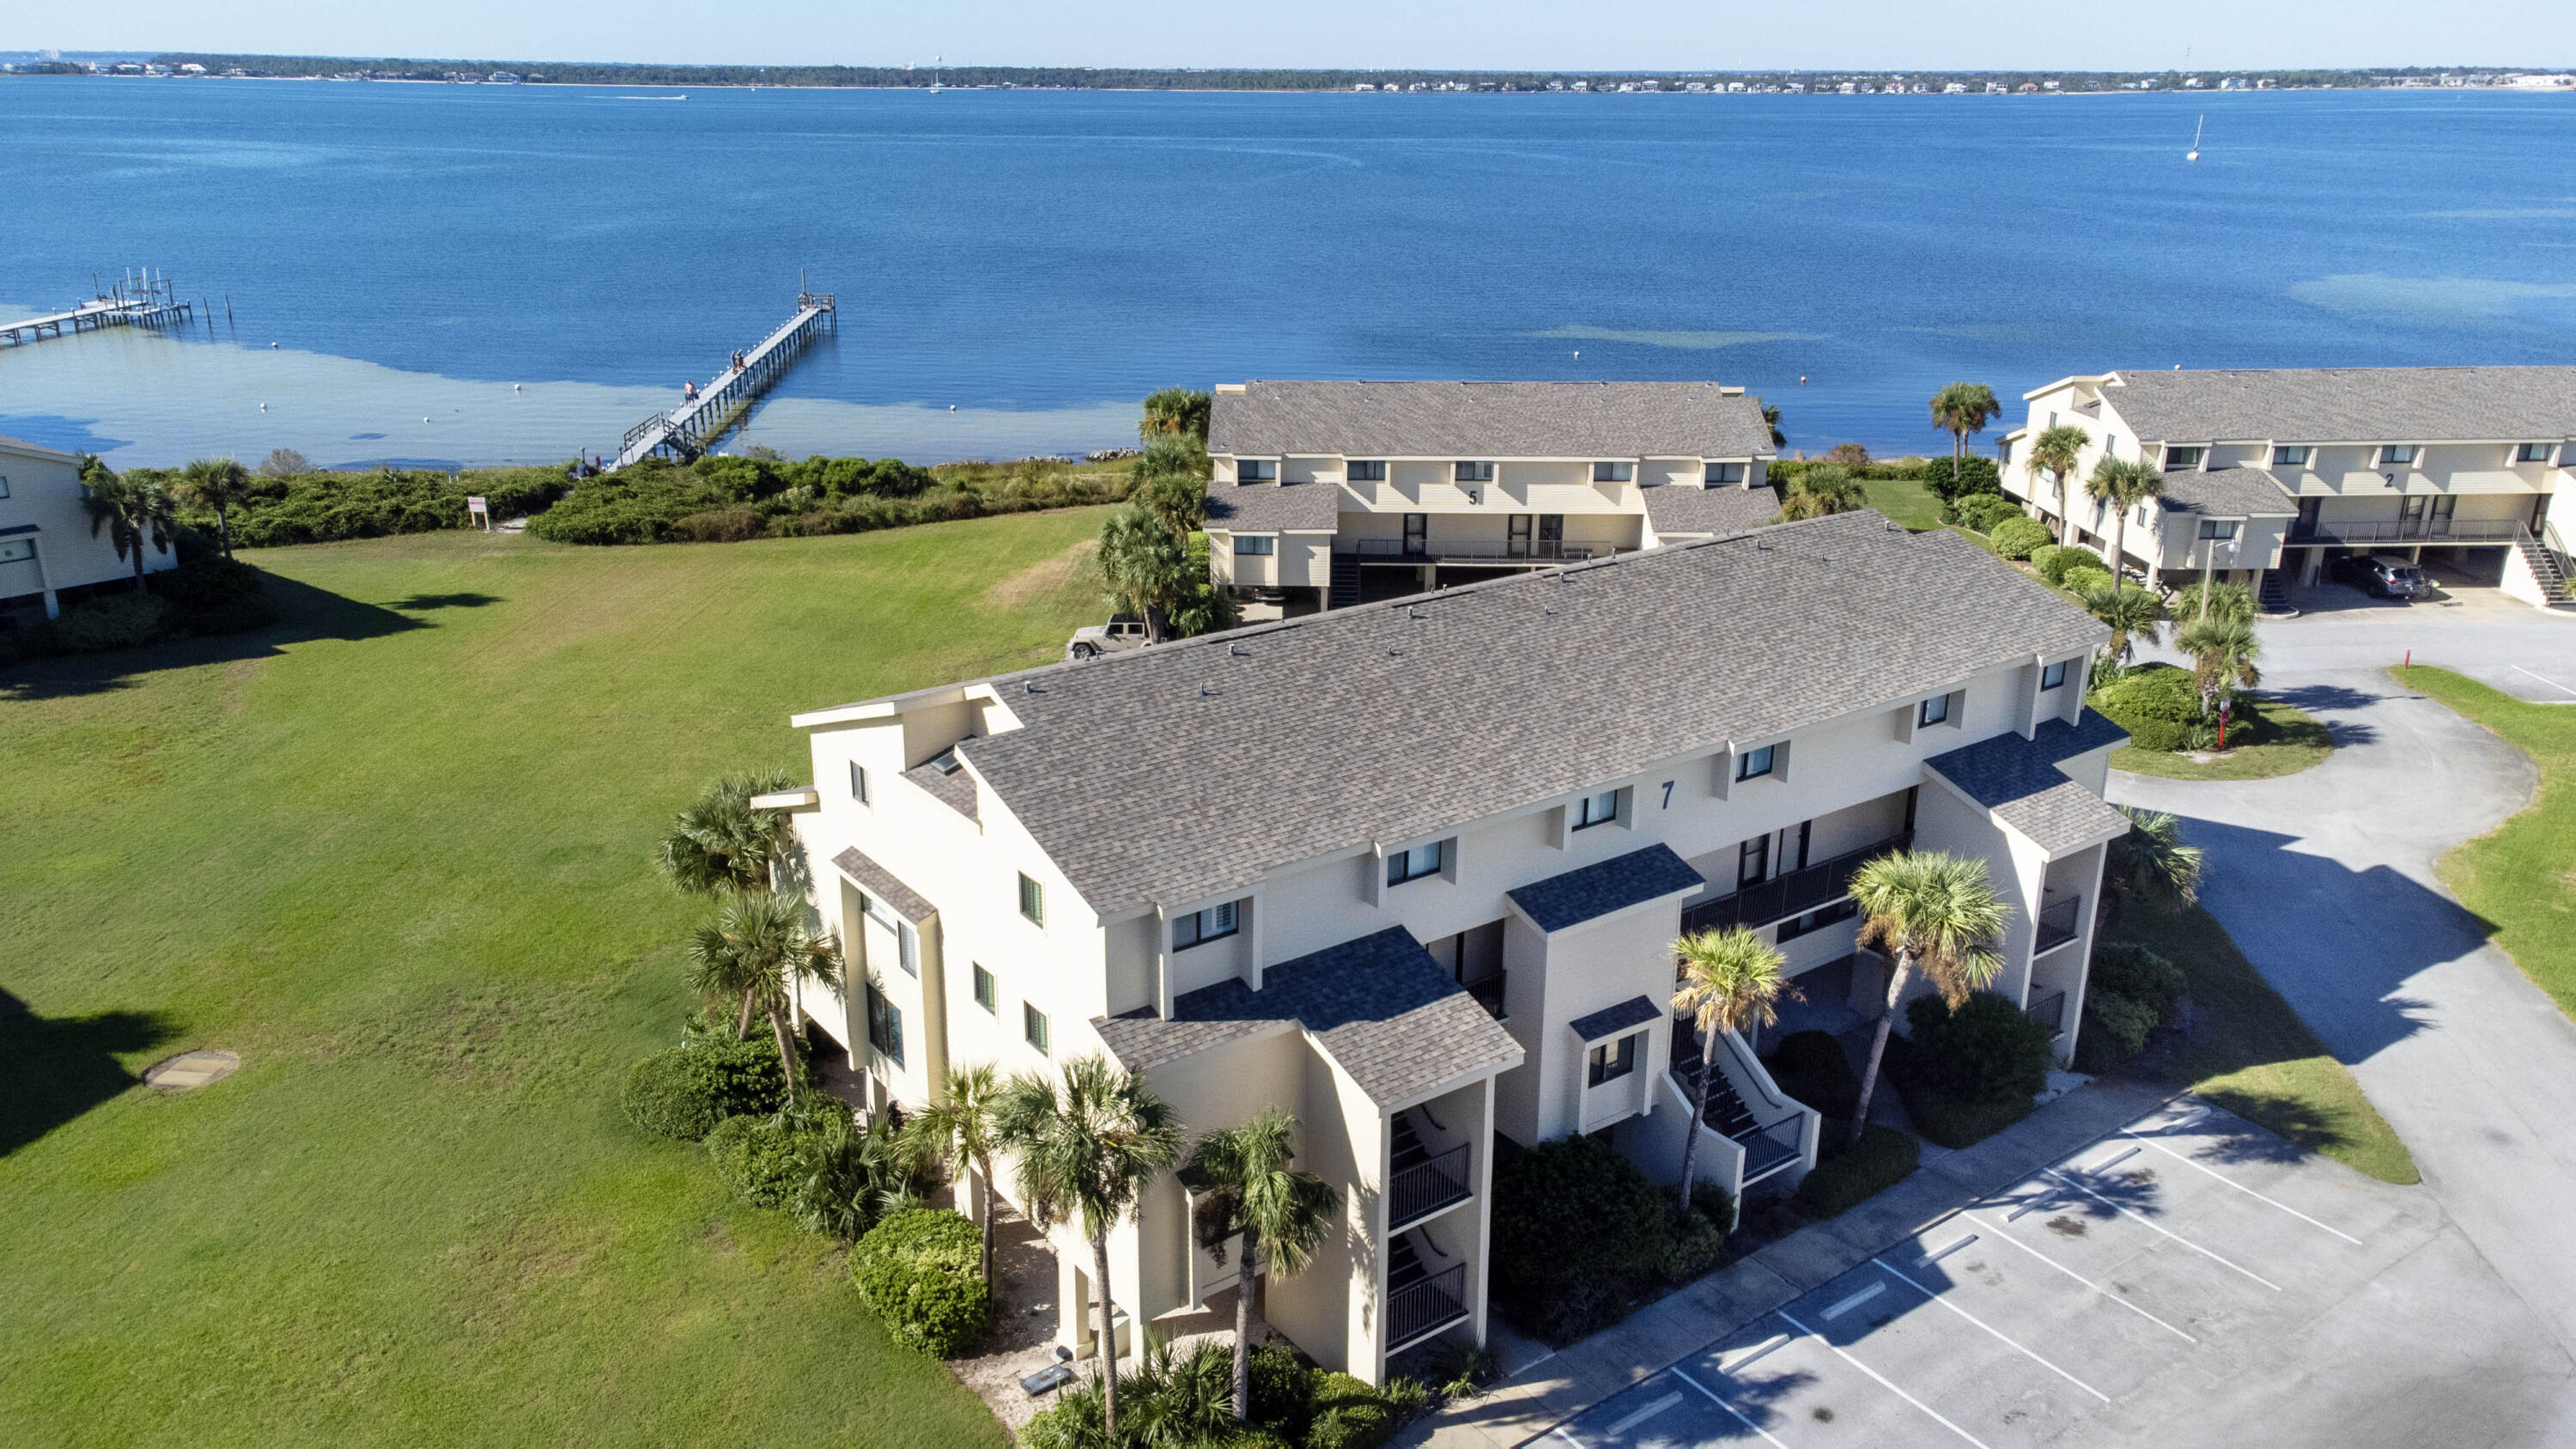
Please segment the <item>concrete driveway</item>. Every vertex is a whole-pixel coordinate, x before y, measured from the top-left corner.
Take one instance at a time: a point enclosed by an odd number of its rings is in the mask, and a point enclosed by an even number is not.
[[[2383,670],[2411,648],[2417,662],[2444,664],[2531,699],[2575,698],[2576,618],[2530,610],[2415,608],[2334,612],[2264,626],[2266,687],[2331,725],[2341,747],[2323,766],[2291,778],[2243,783],[2188,783],[2114,773],[2112,799],[2176,813],[2211,860],[2204,902],[2356,1077],[2411,1150],[2430,1190],[2474,1247],[2544,1323],[2562,1356],[2576,1357],[2576,1026],[2486,939],[2486,928],[2439,884],[2433,865],[2442,853],[2521,809],[2538,784],[2524,756],[2435,702],[2401,690]],[[2576,1393],[2564,1394],[2554,1442],[2576,1442]]]

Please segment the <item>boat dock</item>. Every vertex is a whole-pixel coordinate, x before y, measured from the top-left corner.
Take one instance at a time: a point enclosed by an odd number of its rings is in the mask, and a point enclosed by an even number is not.
[[[752,403],[782,375],[816,332],[836,322],[836,295],[801,292],[794,316],[748,353],[740,366],[730,368],[701,389],[695,399],[670,412],[652,414],[628,430],[609,472],[628,466],[659,452],[694,459],[747,413]]]
[[[67,328],[74,333],[116,326],[158,327],[188,322],[193,318],[194,304],[176,298],[170,280],[147,269],[138,276],[132,274],[64,312],[0,325],[0,345],[21,345],[49,337],[61,337]]]

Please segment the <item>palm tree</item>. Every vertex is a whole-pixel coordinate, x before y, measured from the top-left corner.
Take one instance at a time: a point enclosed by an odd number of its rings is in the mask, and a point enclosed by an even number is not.
[[[1193,435],[1203,442],[1208,432],[1212,400],[1211,394],[1177,387],[1159,389],[1145,399],[1139,429],[1140,439],[1149,443],[1159,436],[1175,434]]]
[[[1692,1121],[1694,1128],[1686,1134],[1679,1198],[1679,1211],[1688,1214],[1693,1190],[1699,1123],[1704,1122],[1714,1077],[1718,1035],[1757,1022],[1767,1026],[1776,1020],[1775,1002],[1785,987],[1782,955],[1748,927],[1704,931],[1679,939],[1673,948],[1680,961],[1680,979],[1671,1004],[1675,1011],[1693,1014],[1701,1045],[1701,1068]]]
[[[195,459],[181,472],[177,491],[183,501],[214,512],[218,520],[220,546],[223,557],[232,558],[229,536],[229,511],[250,499],[253,485],[251,475],[239,462],[229,457]]]
[[[1761,416],[1769,432],[1772,445],[1776,448],[1785,445],[1785,434],[1780,427],[1781,419],[1781,410],[1776,404],[1764,403],[1761,408]]]
[[[1186,535],[1172,530],[1150,509],[1133,501],[1115,510],[1103,524],[1097,558],[1109,586],[1126,608],[1145,617],[1149,642],[1159,643],[1168,635],[1170,611],[1187,600],[1199,582],[1192,577]]]
[[[789,1023],[792,994],[800,983],[811,980],[838,993],[842,990],[842,961],[838,945],[829,935],[810,935],[804,928],[804,901],[787,893],[739,891],[730,894],[714,922],[700,929],[688,948],[687,986],[705,998],[741,1001],[743,1023],[756,1009],[766,1015],[772,1027],[786,1080],[792,1089],[798,1078],[798,1060]]]
[[[2186,907],[2195,903],[2205,869],[2205,852],[2183,842],[2179,821],[2174,815],[2131,806],[2118,807],[2131,823],[2125,836],[2114,842],[2104,878],[2118,892],[2161,896]]]
[[[1885,1006],[1873,1037],[1849,1140],[1857,1144],[1868,1122],[1869,1108],[1895,1015],[1917,970],[1927,973],[1953,1009],[1996,977],[2003,963],[1992,944],[2005,928],[2010,909],[1995,894],[1984,861],[1937,852],[1897,851],[1865,863],[1853,875],[1851,893],[1861,915],[1860,944],[1882,946],[1894,960]]]
[[[2064,541],[2068,501],[2066,479],[2076,466],[2080,453],[2089,441],[2089,435],[2081,428],[2071,424],[2058,424],[2043,430],[2033,441],[2028,461],[2032,471],[2048,473],[2057,490],[2058,517],[2051,522],[2060,541]]]
[[[2169,616],[2163,597],[2142,586],[2116,581],[2084,592],[2081,597],[2088,612],[2112,630],[2106,654],[2124,668],[2132,659],[2137,641],[2142,639],[2151,646],[2159,641],[2160,627]]]
[[[992,1284],[996,1237],[995,1175],[992,1162],[1000,1144],[996,1114],[1002,1089],[993,1065],[981,1064],[967,1069],[952,1069],[946,1078],[944,1100],[915,1109],[904,1127],[906,1148],[918,1159],[946,1163],[955,1177],[960,1166],[969,1168],[983,1182],[987,1198],[982,1216],[981,1273],[988,1287]]]
[[[1276,1105],[1264,1108],[1242,1127],[1213,1132],[1197,1143],[1183,1171],[1209,1185],[1198,1221],[1201,1245],[1216,1253],[1222,1265],[1225,1240],[1240,1233],[1233,1370],[1235,1418],[1248,1420],[1250,1306],[1260,1254],[1266,1249],[1271,1271],[1285,1277],[1303,1271],[1330,1232],[1341,1210],[1341,1192],[1320,1176],[1291,1168],[1296,1117]]]
[[[2214,619],[2252,624],[2257,612],[2252,590],[2246,585],[2221,581],[2205,581],[2183,594],[2179,608],[2194,614],[2197,619]]]
[[[680,812],[658,848],[658,865],[683,891],[712,895],[728,891],[766,892],[774,884],[774,869],[794,837],[785,812],[752,808],[753,796],[795,788],[793,779],[781,772],[743,776],[727,776],[707,786],[697,800]]]
[[[996,1102],[999,1137],[1016,1158],[1016,1178],[1029,1219],[1043,1231],[1078,1216],[1092,1251],[1093,1282],[1099,1296],[1098,1347],[1107,1439],[1116,1443],[1117,1378],[1112,1348],[1114,1328],[1107,1245],[1110,1228],[1132,1213],[1145,1188],[1180,1156],[1181,1137],[1170,1110],[1139,1078],[1104,1057],[1084,1056],[1065,1063],[1060,1082],[1032,1073],[1014,1077]]]
[[[2261,683],[2256,661],[2261,645],[2251,622],[2222,618],[2202,618],[2180,628],[2175,638],[2175,646],[2194,660],[2194,682],[2200,696],[2202,715],[2205,720],[2220,696]]]
[[[1940,389],[1930,400],[1932,420],[1938,428],[1951,432],[1954,438],[1952,481],[1955,495],[1968,437],[1981,431],[2002,412],[1990,386],[1979,383],[1955,382]]]
[[[2147,498],[2162,496],[2164,475],[2153,465],[2140,460],[2122,460],[2106,453],[2086,480],[2087,496],[2115,511],[2114,538],[2109,564],[2116,580],[2122,572],[2125,552],[2125,529],[2128,513]]]
[[[135,593],[146,592],[144,547],[147,541],[156,552],[169,553],[174,512],[173,501],[164,485],[149,477],[117,474],[93,455],[82,455],[79,474],[93,538],[105,527],[120,560],[132,554]]]
[[[1858,509],[1866,505],[1866,495],[1862,485],[1849,468],[1838,464],[1818,463],[1807,467],[1788,479],[1782,511],[1783,518],[1792,520],[1819,517]]]

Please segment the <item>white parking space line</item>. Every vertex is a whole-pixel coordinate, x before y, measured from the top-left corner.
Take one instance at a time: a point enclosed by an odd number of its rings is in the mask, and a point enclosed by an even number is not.
[[[1998,1231],[1997,1240],[2010,1244],[2105,1298],[2145,1318],[2190,1343],[2198,1344],[2195,1337],[2124,1297],[2086,1278],[2035,1248],[2021,1242],[2008,1233]]]
[[[1609,1426],[1606,1432],[1613,1437],[1623,1435],[1639,1424],[1664,1412],[1682,1401],[1683,1395],[1677,1391],[1665,1395],[1616,1421]]]
[[[2126,1132],[2130,1136],[2226,1185],[2274,1207],[2354,1246],[2363,1246],[2361,1241],[2311,1217],[2302,1212],[2213,1170],[2190,1156],[2134,1132]]]
[[[1885,1284],[1873,1282],[1860,1290],[1824,1309],[1820,1317],[1827,1321],[1834,1320],[1885,1292]]]
[[[1987,1445],[1853,1356],[1783,1310],[1778,1310],[1779,1316],[1805,1335],[1814,1339],[1839,1357],[1949,1430],[1963,1440],[1979,1449],[1991,1449]]]
[[[1788,1449],[1782,1442],[1723,1398],[1676,1366],[1671,1371],[1680,1381],[1704,1395],[1753,1432],[1777,1449]]]
[[[1560,1424],[1553,1429],[1554,1434],[1576,1449],[1589,1449],[1581,1440],[1575,1437],[1564,1425]]]
[[[2047,1173],[2117,1212],[2138,1222],[2161,1235],[2273,1291],[2283,1291],[2280,1286],[2213,1251],[2182,1237],[2141,1214],[2104,1196],[2081,1182],[2054,1169],[2042,1169]]]
[[[2112,1398],[1998,1330],[1935,1291],[1924,1286],[1887,1263],[1883,1258],[1873,1258],[1878,1266],[1932,1302],[1959,1316],[1998,1340],[2107,1405]]]
[[[2511,665],[2514,669],[2550,687],[2572,696],[2576,696],[2576,690],[2557,682],[2519,665]]]

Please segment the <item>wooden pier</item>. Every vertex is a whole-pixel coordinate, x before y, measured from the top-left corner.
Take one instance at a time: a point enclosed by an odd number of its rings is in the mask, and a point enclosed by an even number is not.
[[[147,269],[139,275],[131,274],[67,311],[12,323],[0,323],[0,345],[21,345],[46,338],[63,336],[67,327],[73,333],[116,326],[160,327],[185,323],[193,319],[194,303],[176,298],[170,280]]]
[[[610,471],[626,467],[658,452],[692,460],[741,419],[753,402],[782,376],[815,333],[836,320],[836,295],[805,292],[799,295],[795,315],[744,356],[743,364],[725,371],[702,388],[695,399],[670,412],[652,414],[627,431]]]

